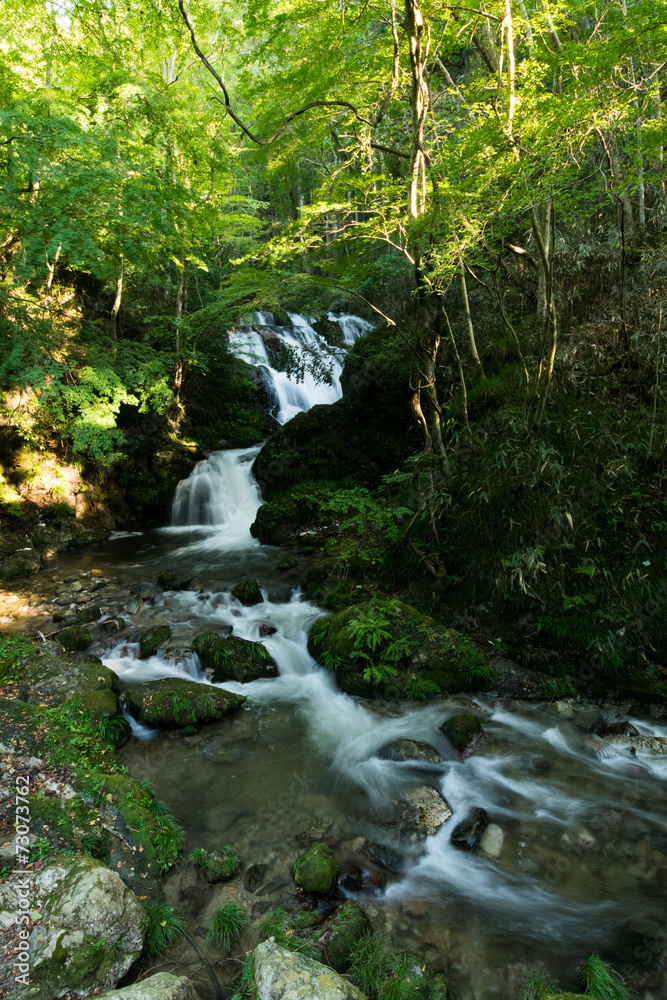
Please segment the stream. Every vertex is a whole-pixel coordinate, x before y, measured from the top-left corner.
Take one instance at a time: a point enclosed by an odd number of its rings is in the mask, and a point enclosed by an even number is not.
[[[240,888],[237,898],[256,912],[294,899],[290,868],[300,849],[294,837],[315,823],[334,846],[343,872],[342,891],[366,908],[375,929],[388,933],[396,945],[418,951],[446,973],[456,1000],[517,998],[523,974],[544,967],[566,989],[580,990],[575,968],[595,950],[615,964],[644,1000],[665,997],[667,830],[665,800],[667,757],[591,739],[586,729],[600,717],[627,719],[620,711],[584,703],[512,703],[481,697],[462,697],[425,704],[369,702],[338,692],[333,675],[317,665],[307,651],[307,632],[324,611],[301,597],[296,576],[278,570],[284,551],[259,544],[248,531],[262,500],[251,467],[260,447],[215,452],[177,487],[169,527],[139,535],[117,535],[101,546],[61,557],[59,571],[86,571],[94,566],[123,582],[124,592],[168,568],[189,587],[123,606],[112,585],[104,591],[105,613],[121,613],[137,635],[152,624],[169,623],[173,640],[156,656],[140,661],[137,642],[126,639],[98,652],[125,684],[171,676],[187,676],[209,683],[189,642],[208,627],[231,626],[234,635],[263,643],[279,665],[279,678],[220,685],[248,696],[248,708],[191,736],[160,736],[137,723],[121,758],[134,775],[150,781],[186,833],[186,850],[232,844],[249,866],[265,866],[267,893]],[[308,375],[299,383],[273,368],[264,330],[295,351],[321,342],[306,319],[292,316],[293,328],[283,329],[266,314],[233,335],[234,351],[261,367],[277,421],[283,424],[298,412],[340,398],[341,357],[334,358],[331,385],[319,385]],[[409,788],[427,783],[438,789],[451,807],[454,817],[425,841],[404,835],[384,821],[384,806]],[[438,727],[461,710],[477,713],[486,734],[466,761],[459,760]],[[451,830],[472,806],[485,808],[493,825],[484,850],[464,851],[450,843]],[[377,752],[400,737],[425,741],[441,753],[443,764],[382,759]],[[164,883],[167,896],[195,922],[201,902],[185,875],[177,872]],[[244,608],[229,591],[247,576],[259,580],[265,602]],[[334,316],[347,346],[366,331],[363,320]],[[629,719],[641,734],[667,737],[667,722],[637,716]],[[262,624],[277,628],[273,635],[260,637]]]

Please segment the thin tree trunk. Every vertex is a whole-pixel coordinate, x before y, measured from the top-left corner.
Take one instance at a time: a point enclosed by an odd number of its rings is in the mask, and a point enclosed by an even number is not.
[[[487,379],[477,348],[474,330],[469,303],[463,258],[460,258],[460,280],[463,303],[467,326],[468,337],[471,353],[476,371],[481,379]]]
[[[113,306],[111,312],[111,335],[114,342],[117,343],[117,323],[119,311],[121,306],[123,285],[123,261],[121,257],[121,268],[117,279],[116,294]]]

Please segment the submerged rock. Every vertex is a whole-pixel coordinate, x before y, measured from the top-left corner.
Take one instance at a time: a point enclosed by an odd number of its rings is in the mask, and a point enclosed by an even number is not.
[[[33,930],[29,939],[31,976],[41,988],[42,997],[56,997],[68,991],[84,992],[96,987],[111,988],[126,974],[142,950],[144,935],[144,910],[138,899],[124,884],[118,875],[103,864],[86,855],[46,868],[36,876],[35,898],[43,898],[42,920]]]
[[[322,952],[326,963],[338,972],[346,972],[351,962],[353,950],[361,938],[371,933],[371,924],[364,910],[356,902],[349,900],[337,909],[325,922],[320,932],[314,938]]]
[[[471,713],[466,713],[450,717],[443,723],[440,729],[459,754],[465,754],[483,733],[481,724],[476,716]]]
[[[196,637],[192,644],[192,650],[198,654],[214,683],[219,683],[229,680],[233,680],[244,683],[261,678],[278,676],[278,667],[270,654],[262,644],[245,640],[232,636],[222,636],[211,629]]]
[[[183,678],[166,678],[130,687],[125,694],[125,702],[129,711],[143,723],[161,728],[197,727],[203,724],[223,717],[228,712],[241,706],[246,700],[244,696],[236,695],[214,687]]]
[[[295,839],[299,844],[308,845],[315,841],[320,841],[330,829],[333,823],[333,819],[326,815],[322,814],[315,817],[313,821],[307,829],[295,835]]]
[[[435,764],[442,763],[443,759],[442,755],[427,743],[408,739],[399,739],[382,747],[378,752],[378,758],[397,762],[418,761]]]
[[[258,945],[253,953],[252,973],[258,1000],[367,1000],[361,992],[331,968],[305,956],[282,947],[271,940],[267,940]]]
[[[451,842],[457,847],[468,850],[475,850],[479,845],[483,834],[489,824],[489,818],[484,808],[474,807],[469,812],[465,818],[456,825],[451,835]]]
[[[176,976],[166,972],[158,972],[142,980],[124,988],[103,993],[97,1000],[200,1000],[199,996],[188,978],[184,976]]]
[[[140,659],[146,659],[156,654],[159,646],[167,642],[171,636],[171,629],[166,625],[159,625],[150,629],[142,634],[139,641]]]
[[[239,582],[232,590],[232,596],[245,606],[252,606],[263,602],[263,597],[258,583],[254,578]]]
[[[370,843],[367,847],[368,856],[383,868],[390,872],[399,874],[405,872],[408,866],[405,856],[393,848],[381,843]]]
[[[294,879],[297,886],[305,892],[321,895],[328,895],[335,886],[338,874],[338,862],[332,850],[326,845],[322,843],[315,843],[302,855],[298,858],[294,865]]]

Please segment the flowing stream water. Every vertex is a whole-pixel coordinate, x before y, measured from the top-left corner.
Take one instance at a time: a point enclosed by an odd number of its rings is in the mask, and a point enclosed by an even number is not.
[[[196,580],[189,589],[168,592],[132,618],[135,626],[168,622],[175,638],[161,655],[140,661],[136,643],[125,641],[104,651],[104,661],[126,684],[169,676],[189,676],[208,683],[198,659],[186,647],[206,627],[229,625],[236,636],[263,642],[279,666],[280,677],[246,684],[226,683],[224,687],[248,695],[249,708],[190,737],[161,738],[137,724],[123,758],[134,775],[150,780],[186,832],[188,849],[233,844],[248,865],[266,865],[271,885],[264,906],[292,898],[291,864],[300,851],[293,838],[317,817],[335,846],[344,874],[344,890],[368,909],[376,929],[388,932],[396,944],[424,953],[449,976],[454,995],[462,1000],[516,997],[521,974],[542,964],[567,988],[577,988],[576,967],[596,949],[630,976],[644,1000],[665,996],[665,877],[667,873],[667,824],[665,816],[667,757],[596,742],[585,732],[602,710],[594,706],[532,704],[461,698],[420,705],[366,702],[338,692],[333,676],[314,662],[307,649],[307,632],[323,610],[301,598],[297,584],[276,569],[284,553],[253,540],[249,528],[262,501],[251,470],[258,448],[214,452],[176,490],[170,527],[138,537],[119,539],[71,560],[93,559],[128,580],[148,580],[165,568]],[[280,423],[309,406],[340,397],[340,359],[336,358],[331,386],[295,382],[272,367],[262,329],[296,349],[321,342],[308,322],[296,316],[289,332],[265,316],[234,335],[234,350],[262,365]],[[383,823],[383,807],[410,787],[427,783],[441,791],[454,817],[424,842]],[[437,727],[463,709],[479,715],[486,734],[467,761],[458,759]],[[483,807],[494,824],[484,851],[465,852],[450,843],[451,830],[471,807]],[[445,759],[441,765],[385,760],[377,754],[387,743],[402,737],[429,742]],[[231,596],[231,587],[245,576],[259,579],[265,602],[246,608]],[[364,324],[352,317],[337,317],[347,345],[364,332]],[[664,737],[667,727],[647,718],[634,718],[640,732]],[[274,625],[276,633],[260,638],[262,624]]]

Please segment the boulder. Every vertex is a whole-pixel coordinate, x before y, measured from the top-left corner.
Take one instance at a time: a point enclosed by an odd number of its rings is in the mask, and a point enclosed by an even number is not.
[[[326,920],[321,929],[313,938],[317,943],[327,964],[339,972],[345,972],[349,967],[354,949],[360,939],[371,933],[372,929],[370,922],[364,910],[355,901],[349,900],[341,906]]]
[[[472,746],[483,733],[482,727],[477,717],[471,713],[466,713],[450,717],[442,724],[440,729],[456,750],[461,755],[470,750]]]
[[[308,648],[313,657],[327,667],[334,670],[340,687],[351,695],[427,699],[462,691],[477,690],[486,685],[492,672],[480,650],[465,635],[444,626],[401,601],[374,599],[344,609],[315,623],[309,635]],[[379,641],[364,640],[363,635],[385,634]]]
[[[258,582],[254,579],[250,579],[239,582],[231,591],[233,597],[245,606],[253,606],[264,601]]]
[[[489,819],[485,809],[478,807],[474,807],[468,813],[465,818],[456,825],[451,835],[451,842],[457,847],[468,850],[474,850],[478,847],[483,834],[489,823]]]
[[[97,1000],[199,1000],[199,996],[187,977],[173,975],[166,972],[158,972],[138,982],[124,988],[103,993]]]
[[[258,945],[253,954],[252,963],[252,973],[258,1000],[367,1000],[362,993],[330,967],[324,965],[297,952],[292,952],[268,939]]]
[[[294,865],[294,879],[297,886],[303,891],[309,894],[327,895],[332,891],[336,883],[338,872],[338,862],[332,850],[326,845],[322,843],[315,843],[302,855],[297,859]]]
[[[409,790],[399,804],[402,812],[401,819],[401,826],[416,833],[422,838],[433,834],[446,822],[452,817],[452,811],[446,801],[437,790],[428,785],[425,785]]]
[[[144,936],[144,910],[136,896],[126,887],[117,874],[98,861],[84,855],[46,868],[36,876],[33,900],[42,900],[42,920],[32,931],[29,941],[31,978],[41,987],[42,997],[51,999],[69,991],[82,992],[101,987],[112,988],[129,970],[142,951]]]
[[[118,679],[115,673],[101,663],[89,662],[77,663],[62,654],[42,653],[35,647],[23,661],[24,672],[21,679],[22,699],[31,704],[51,706],[64,704],[75,696],[79,698],[83,711],[90,711],[96,721],[106,716],[111,717],[119,713],[117,701]]]
[[[634,736],[618,735],[614,735],[606,739],[608,743],[641,751],[657,755],[662,755],[667,754],[667,737],[655,737],[639,735]]]
[[[192,650],[198,654],[209,674],[211,680],[217,684],[231,679],[243,683],[261,678],[278,676],[278,667],[268,651],[261,643],[252,642],[231,636],[225,637],[212,630],[208,630],[197,637],[192,643]]]
[[[169,640],[171,636],[171,629],[166,625],[158,625],[148,630],[142,634],[139,641],[140,657],[142,659],[148,658],[156,654],[159,646]]]
[[[444,761],[441,754],[427,743],[408,739],[399,739],[382,747],[378,752],[378,756],[382,759],[399,762],[418,761],[433,764],[438,764]]]
[[[56,637],[58,641],[66,651],[85,651],[92,641],[91,633],[87,629],[77,625],[73,625],[59,632]]]
[[[130,687],[125,693],[125,702],[128,710],[144,724],[161,728],[196,727],[222,717],[230,711],[242,705],[246,699],[242,696],[184,678],[165,678]]]

